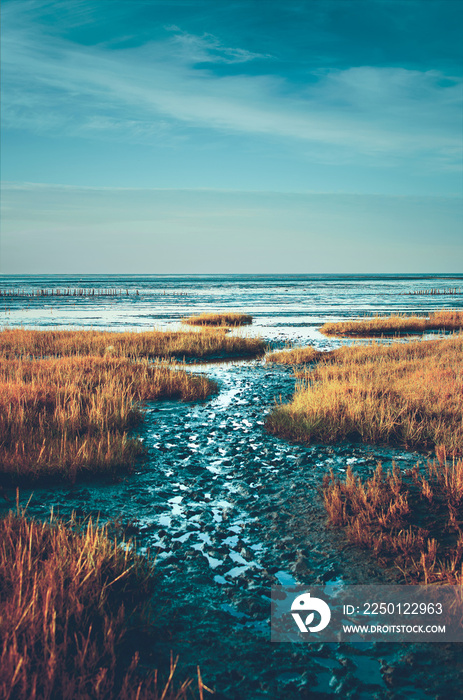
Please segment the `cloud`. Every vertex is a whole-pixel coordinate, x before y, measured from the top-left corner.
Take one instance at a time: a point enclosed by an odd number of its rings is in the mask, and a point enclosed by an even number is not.
[[[82,136],[105,136],[147,142],[183,138],[198,129],[299,143],[309,157],[330,163],[339,158],[345,161],[361,158],[386,164],[405,157],[423,157],[440,169],[456,168],[461,158],[461,81],[436,71],[421,71],[395,67],[362,66],[335,70],[313,72],[305,83],[296,83],[271,73],[272,63],[269,56],[251,52],[245,48],[224,46],[218,38],[210,34],[196,36],[171,25],[163,38],[132,48],[110,48],[106,45],[85,46],[53,34],[38,22],[28,20],[27,9],[32,3],[6,4],[4,12],[3,65],[3,118],[5,126],[36,131],[61,132]],[[248,71],[248,66],[257,59],[265,59],[266,73],[255,74]],[[217,69],[222,65],[234,70],[223,74]]]
[[[178,27],[174,25],[165,28],[175,33],[170,43],[176,58],[181,59],[189,63],[220,63],[231,64],[248,62],[257,59],[267,59],[272,57],[268,54],[261,54],[253,52],[240,48],[225,47],[216,36],[209,33],[205,33],[200,36],[193,35],[183,31]]]

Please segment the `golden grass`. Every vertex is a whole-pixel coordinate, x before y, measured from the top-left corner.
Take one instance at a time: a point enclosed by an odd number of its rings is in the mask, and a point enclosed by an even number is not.
[[[138,674],[139,646],[155,635],[155,630],[147,618],[147,605],[153,592],[152,564],[133,552],[128,543],[123,547],[108,538],[107,531],[88,522],[86,527],[74,532],[77,523],[70,522],[72,529],[57,521],[46,524],[26,519],[23,514],[10,514],[0,522],[0,625],[1,632],[0,697],[13,700],[95,700],[179,700],[186,699],[191,680],[176,686],[172,678],[175,662],[162,683],[156,672],[148,676]],[[198,676],[200,697],[204,687]]]
[[[155,363],[145,361],[134,362],[126,358],[80,356],[48,359],[0,359],[0,474],[5,482],[16,483],[25,479],[63,478],[71,480],[86,474],[101,474],[132,468],[143,452],[140,441],[127,436],[127,430],[143,417],[139,401],[163,398],[203,399],[217,390],[216,384],[204,376],[196,376]]]
[[[325,361],[320,361],[314,370],[299,373],[301,379],[291,403],[277,406],[267,419],[267,428],[271,432],[296,441],[308,442],[312,439],[328,443],[346,439],[360,439],[365,442],[398,444],[407,448],[432,448],[443,444],[449,456],[463,454],[463,333],[436,340],[393,344],[389,346],[376,345],[343,347],[327,355]]]
[[[439,452],[440,462],[428,462],[426,472],[421,474],[416,466],[403,476],[395,466],[386,475],[379,464],[373,477],[364,481],[354,476],[349,466],[345,480],[341,481],[332,474],[324,479],[324,498],[329,520],[333,525],[344,527],[350,540],[361,546],[372,550],[385,565],[392,564],[399,568],[408,580],[414,583],[428,583],[463,584],[463,533],[462,529],[463,489],[463,463],[461,459],[450,465],[445,458],[445,452],[442,448]]]
[[[234,327],[252,324],[252,316],[250,315],[233,312],[224,312],[222,313],[204,313],[197,315],[193,315],[182,319],[183,323],[194,326],[232,326]]]
[[[359,320],[324,324],[319,330],[326,335],[355,337],[356,336],[376,336],[386,334],[396,334],[419,333],[432,330],[448,330],[453,331],[463,329],[463,311],[452,310],[448,311],[444,310],[431,313],[428,317],[399,315],[381,316]]]
[[[265,344],[261,339],[228,336],[225,330],[216,330],[204,329],[200,331],[172,332],[168,331],[136,332],[114,332],[87,330],[47,330],[43,331],[22,329],[7,329],[0,332],[0,355],[7,357],[38,357],[84,355],[91,355],[119,357],[128,357],[133,359],[148,358],[204,358],[221,356],[256,356],[264,353]]]
[[[322,358],[325,353],[318,351],[314,348],[309,346],[310,347],[299,348],[295,348],[287,350],[273,352],[266,355],[266,362],[290,365],[306,364],[317,361]]]

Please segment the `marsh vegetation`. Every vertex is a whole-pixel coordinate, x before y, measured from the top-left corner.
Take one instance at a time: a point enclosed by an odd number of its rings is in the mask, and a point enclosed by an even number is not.
[[[197,315],[193,315],[182,319],[182,322],[188,325],[195,326],[215,326],[234,327],[246,325],[250,325],[252,322],[252,315],[232,312],[224,312],[222,313],[204,313]]]
[[[302,348],[295,348],[273,352],[266,355],[266,362],[279,364],[292,365],[308,364],[322,359],[325,353],[321,352],[310,346]]]
[[[463,311],[442,310],[431,313],[427,316],[420,316],[414,315],[410,316],[404,315],[376,316],[359,320],[341,322],[325,323],[319,330],[326,335],[354,337],[359,336],[368,337],[395,334],[423,333],[427,331],[455,331],[463,329]]]
[[[131,470],[144,451],[142,444],[127,432],[142,419],[141,401],[176,398],[186,401],[201,400],[217,390],[216,384],[203,376],[195,376],[179,369],[173,364],[163,364],[158,359],[179,357],[200,358],[215,356],[255,355],[263,352],[263,343],[259,340],[227,336],[223,330],[208,330],[185,332],[168,332],[118,333],[95,331],[42,331],[16,329],[0,332],[0,474],[5,485],[47,479],[64,479],[73,481],[80,476],[109,474],[119,470]]]
[[[380,464],[372,477],[362,479],[354,474],[349,466],[345,480],[335,476],[333,472],[323,480],[323,495],[329,523],[345,528],[348,538],[360,546],[371,550],[383,564],[398,567],[408,582],[461,584],[463,580],[463,422],[463,334],[441,339],[384,345],[375,344],[346,346],[322,355],[314,370],[304,369],[297,372],[300,380],[291,403],[277,406],[267,419],[267,427],[273,433],[301,442],[315,440],[326,443],[348,440],[360,440],[374,444],[385,443],[435,451],[436,459],[428,461],[425,471],[415,467],[402,474],[396,466],[385,474]],[[304,350],[280,352],[276,358],[295,362],[304,356]],[[307,347],[307,357],[317,361],[316,350]]]
[[[0,474],[4,483],[20,483],[26,480],[75,479],[89,474],[102,475],[121,470],[130,470],[144,451],[137,437],[128,437],[128,430],[143,418],[142,401],[164,398],[178,398],[186,401],[203,399],[217,390],[216,384],[204,376],[196,376],[168,366],[143,360],[136,362],[126,358],[83,356],[72,356],[60,358],[40,359],[0,359]]]
[[[139,669],[141,640],[156,639],[156,630],[149,618],[147,607],[154,589],[153,566],[150,560],[135,553],[129,542],[117,542],[110,539],[106,528],[97,527],[90,521],[79,527],[75,521],[65,524],[52,518],[48,524],[26,519],[24,513],[10,513],[0,523],[0,616],[2,636],[0,663],[0,697],[18,700],[49,700],[56,698],[67,700],[111,700],[116,697],[123,700],[184,700],[192,681],[181,683],[174,680],[175,662],[162,680],[156,672],[142,674]],[[198,682],[201,694],[204,688],[199,677]]]
[[[202,329],[198,331],[172,331],[116,332],[89,330],[47,330],[5,329],[0,334],[0,355],[4,357],[41,357],[82,355],[124,357],[135,359],[148,358],[205,359],[211,357],[230,357],[243,356],[252,357],[262,355],[265,350],[265,344],[261,339],[227,335],[224,329]]]
[[[402,474],[396,466],[385,474],[380,464],[372,477],[364,480],[354,475],[350,467],[344,480],[335,477],[333,472],[324,479],[324,500],[330,524],[345,527],[348,538],[355,543],[372,551],[383,564],[396,566],[410,583],[441,583],[457,585],[463,584],[463,460],[446,461],[445,449],[438,450],[438,460],[428,461],[425,471],[416,466]]]
[[[270,432],[297,441],[308,442],[312,440],[328,443],[351,439],[372,443],[386,443],[411,448],[431,449],[442,445],[450,456],[461,455],[463,450],[463,398],[462,385],[463,363],[463,333],[442,339],[393,344],[389,346],[377,345],[342,347],[330,353],[312,370],[299,371],[299,381],[292,401],[287,404],[277,405],[267,418],[267,427]]]

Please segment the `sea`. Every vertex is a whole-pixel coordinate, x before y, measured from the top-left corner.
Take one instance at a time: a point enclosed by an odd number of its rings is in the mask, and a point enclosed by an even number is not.
[[[318,336],[316,329],[324,322],[387,313],[421,313],[439,309],[463,308],[463,274],[406,274],[240,275],[62,275],[42,275],[0,276],[0,327],[51,328],[88,328],[113,330],[178,328],[182,317],[203,312],[234,311],[252,314],[254,321],[249,333],[263,336],[269,340],[294,339],[308,340]]]

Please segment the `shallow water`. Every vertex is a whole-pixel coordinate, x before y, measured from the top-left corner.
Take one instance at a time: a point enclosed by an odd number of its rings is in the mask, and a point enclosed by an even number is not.
[[[167,401],[147,403],[145,420],[139,432],[150,454],[145,466],[117,483],[81,483],[72,488],[46,488],[21,492],[21,503],[29,501],[29,513],[46,519],[52,505],[65,519],[75,510],[80,516],[95,515],[104,521],[118,519],[144,552],[148,547],[157,557],[156,621],[164,634],[154,650],[155,657],[167,658],[171,649],[180,655],[180,675],[193,673],[199,663],[205,683],[216,688],[218,698],[323,698],[336,696],[358,698],[423,698],[458,696],[456,669],[461,668],[461,649],[455,645],[335,644],[311,645],[270,644],[269,637],[269,588],[274,583],[382,583],[400,579],[400,573],[381,569],[373,558],[345,542],[341,532],[328,528],[319,489],[323,475],[330,469],[342,473],[349,463],[356,473],[370,474],[379,462],[408,467],[425,456],[384,447],[355,444],[300,446],[269,435],[264,429],[265,416],[279,396],[284,401],[291,397],[295,382],[291,369],[254,360],[195,366],[188,371],[203,372],[219,383],[219,394],[204,402],[191,404]],[[317,329],[324,320],[379,310],[411,310],[444,307],[442,300],[457,308],[459,297],[418,297],[401,294],[409,285],[450,287],[449,280],[383,279],[314,280],[287,278],[261,280],[199,279],[195,287],[191,278],[161,280],[174,298],[157,302],[151,290],[151,318],[156,312],[158,325],[169,325],[188,312],[232,308],[257,313],[257,328],[264,338],[281,346],[288,340],[312,343],[325,350],[345,342],[324,338]],[[85,325],[81,319],[94,319],[88,324],[114,328],[147,326],[147,300],[133,300],[130,295],[119,299],[52,299],[53,324],[48,319],[48,300],[31,299],[35,309],[17,306],[9,312],[11,324],[43,325]],[[308,296],[299,298],[297,289],[310,289],[328,302],[325,312],[322,300],[309,307]],[[185,288],[197,306],[172,292]],[[138,281],[138,289],[149,284],[153,291],[160,280]],[[117,287],[121,280],[101,281],[103,285]]]
[[[267,338],[312,337],[312,332],[322,321],[341,319],[374,313],[411,312],[445,308],[462,308],[463,294],[454,295],[416,296],[409,293],[425,289],[463,288],[463,274],[457,275],[325,275],[145,276],[0,276],[0,291],[22,290],[28,293],[40,290],[75,289],[102,291],[111,288],[123,293],[114,297],[101,296],[71,297],[0,297],[0,325],[49,326],[88,326],[113,329],[165,327],[179,322],[182,317],[194,313],[228,310],[244,311],[253,315],[254,321],[251,333],[260,333]]]

